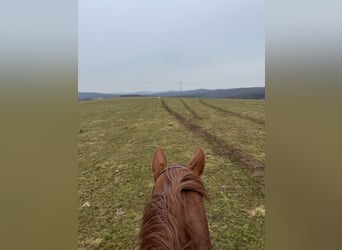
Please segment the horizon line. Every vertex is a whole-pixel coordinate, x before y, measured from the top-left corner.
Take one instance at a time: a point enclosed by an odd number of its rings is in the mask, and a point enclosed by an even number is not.
[[[157,91],[145,90],[141,90],[123,91],[112,92],[90,91],[79,91],[78,89],[78,93],[90,93],[109,94],[128,94],[132,93],[132,94],[140,92],[156,93],[175,92],[182,92],[200,90],[226,90],[237,89],[256,88],[265,88],[265,84],[264,86],[254,86],[242,87],[224,88],[213,88],[215,89],[207,88],[188,89],[184,90],[184,88],[182,91],[178,90],[161,90]]]

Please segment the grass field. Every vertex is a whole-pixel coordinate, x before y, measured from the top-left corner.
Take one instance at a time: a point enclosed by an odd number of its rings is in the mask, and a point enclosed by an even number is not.
[[[140,224],[143,210],[153,187],[153,180],[151,168],[151,158],[157,147],[162,147],[170,163],[174,162],[187,163],[197,147],[201,145],[206,155],[206,167],[202,178],[208,193],[210,201],[205,203],[212,243],[215,249],[264,249],[265,241],[264,173],[265,151],[265,123],[264,100],[197,99],[157,98],[119,98],[84,102],[79,102],[79,121],[80,125],[78,150],[79,154],[79,249],[137,249]]]

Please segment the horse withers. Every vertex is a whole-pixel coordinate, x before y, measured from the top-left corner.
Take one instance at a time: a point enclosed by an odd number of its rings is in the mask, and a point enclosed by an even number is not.
[[[152,169],[154,177],[154,185],[150,199],[145,209],[142,221],[142,225],[140,235],[140,249],[170,249],[174,250],[183,249],[194,249],[198,250],[211,249],[211,244],[207,220],[203,203],[203,197],[207,197],[203,184],[200,178],[205,166],[205,157],[202,149],[198,147],[195,153],[187,166],[179,164],[174,164],[167,167],[167,159],[162,149],[158,149],[155,153],[152,160]]]

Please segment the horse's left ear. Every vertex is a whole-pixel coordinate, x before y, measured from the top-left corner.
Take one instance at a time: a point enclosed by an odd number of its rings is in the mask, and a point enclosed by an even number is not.
[[[189,168],[192,169],[193,172],[199,175],[201,175],[203,172],[205,165],[205,156],[203,151],[201,147],[197,147],[197,148],[192,158],[189,163]]]
[[[154,154],[152,161],[152,170],[154,174],[154,176],[155,180],[161,170],[162,171],[166,166],[167,164],[167,159],[162,149],[160,147]]]

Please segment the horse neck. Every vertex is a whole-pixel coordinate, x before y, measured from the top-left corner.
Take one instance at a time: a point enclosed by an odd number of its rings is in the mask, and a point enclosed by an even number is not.
[[[191,249],[211,249],[211,243],[209,233],[208,224],[206,216],[205,209],[203,205],[202,197],[198,193],[189,191],[184,193],[183,198],[184,210],[186,214],[185,219],[186,217],[186,225],[188,225],[191,233],[192,246]]]

